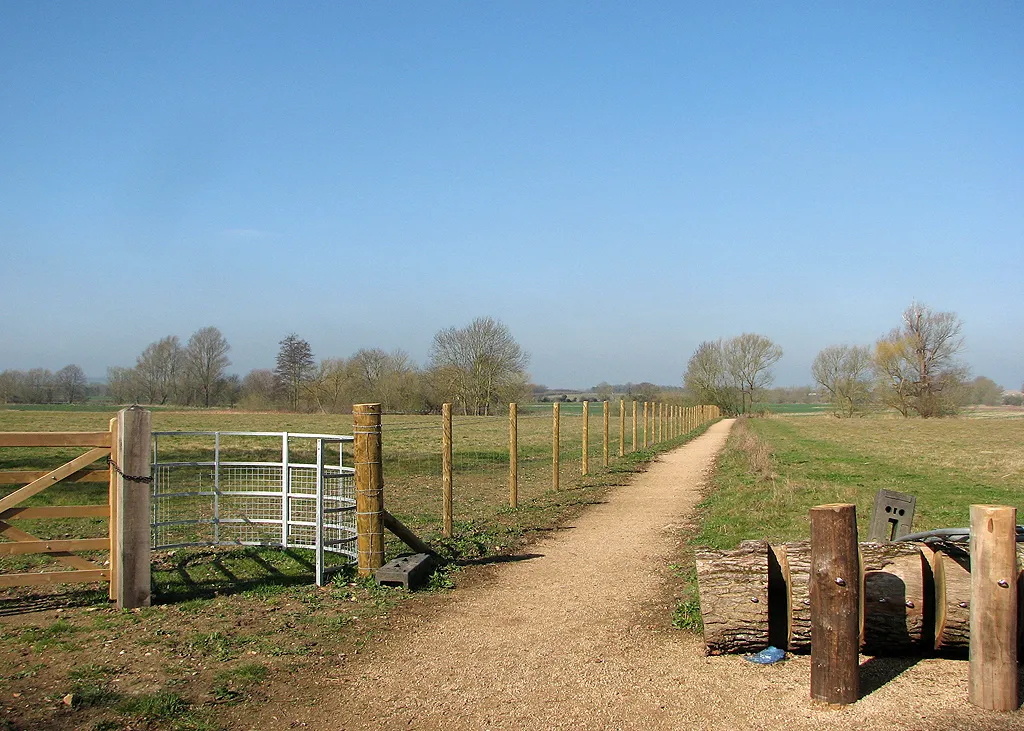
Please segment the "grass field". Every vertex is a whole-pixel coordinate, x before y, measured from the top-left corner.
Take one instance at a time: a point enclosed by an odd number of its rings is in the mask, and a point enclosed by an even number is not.
[[[702,505],[703,521],[698,543],[718,548],[733,548],[740,540],[762,538],[778,541],[808,539],[808,510],[816,504],[848,501],[857,505],[861,537],[865,539],[875,492],[883,488],[916,495],[915,530],[968,525],[971,503],[999,503],[1024,508],[1024,423],[1015,419],[854,419],[777,417],[739,421],[721,461],[714,488]]]
[[[279,689],[306,673],[322,674],[387,630],[391,607],[416,596],[380,588],[345,571],[321,590],[312,585],[311,551],[241,547],[158,551],[153,560],[154,607],[121,613],[108,607],[105,587],[58,587],[47,592],[28,588],[0,591],[0,704],[5,709],[0,728],[107,730],[133,728],[210,731],[235,723],[247,728]],[[450,586],[460,563],[495,561],[567,520],[639,470],[659,452],[682,443],[702,430],[618,458],[619,419],[610,418],[611,467],[603,468],[603,422],[599,408],[590,416],[590,477],[580,477],[582,416],[563,413],[560,432],[561,491],[551,491],[551,412],[519,416],[519,509],[508,508],[508,417],[454,417],[455,538],[440,539],[440,417],[384,416],[383,436],[386,507],[457,564],[434,577],[435,590]],[[279,431],[351,434],[351,417],[310,415],[154,410],[155,431]],[[76,410],[0,410],[0,431],[94,431],[107,429],[112,412]],[[83,450],[36,450],[0,449],[0,470],[52,468]],[[29,501],[34,504],[105,502],[106,485],[85,483],[45,491]],[[103,521],[20,521],[19,526],[46,537],[105,534]],[[32,570],[49,557],[5,557],[3,571]],[[203,440],[174,439],[179,456],[199,455]],[[393,539],[387,545],[391,555],[402,549]],[[238,450],[255,449],[240,439]],[[633,446],[630,428],[625,450]]]

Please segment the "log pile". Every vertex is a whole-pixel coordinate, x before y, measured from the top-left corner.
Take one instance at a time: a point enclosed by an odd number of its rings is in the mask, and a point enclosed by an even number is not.
[[[859,543],[861,574],[861,650],[870,655],[901,655],[933,650],[967,650],[970,638],[970,563],[967,551],[945,543],[941,549],[921,543]],[[764,541],[747,541],[731,551],[708,550],[697,553],[696,566],[708,654],[756,652],[771,644],[796,653],[810,650],[810,543],[805,541],[773,546]],[[1024,566],[1024,546],[1018,545],[1018,567]],[[1018,568],[1018,591],[1024,593],[1024,576]],[[1024,640],[1024,615],[1018,623]]]

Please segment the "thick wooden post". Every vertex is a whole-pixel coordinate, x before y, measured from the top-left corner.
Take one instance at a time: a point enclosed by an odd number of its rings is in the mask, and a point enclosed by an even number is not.
[[[637,450],[638,436],[638,408],[637,401],[633,400],[632,403],[632,444],[631,451],[635,452]]]
[[[149,606],[151,602],[150,588],[151,576],[151,440],[151,412],[136,406],[118,412],[116,454],[117,458],[116,501],[116,556],[111,558],[117,565],[115,595],[118,609],[129,609]]]
[[[609,403],[607,400],[603,402],[603,466],[608,468],[609,462]]]
[[[452,464],[452,404],[445,402],[442,406],[442,500],[443,536],[450,539],[453,534],[453,484],[452,479],[453,475]]]
[[[553,421],[552,444],[552,490],[559,491],[560,447],[560,403],[556,401],[553,405]]]
[[[1016,532],[1016,508],[991,505],[971,505],[970,573],[971,577],[969,699],[975,705],[987,710],[1012,711],[1018,708],[1017,605]]]
[[[517,403],[509,403],[509,410],[509,503],[510,507],[514,509],[518,507],[518,451],[517,428]]]
[[[584,400],[582,415],[583,420],[582,425],[582,457],[581,474],[585,476],[589,474],[589,464],[588,460],[589,446],[589,402]]]
[[[649,402],[644,401],[643,416],[643,446],[645,449],[648,445],[648,435],[649,413]]]
[[[357,531],[357,563],[359,576],[369,576],[384,563],[384,540],[382,514],[384,509],[381,425],[381,404],[358,404],[353,406],[354,434],[354,457]]]
[[[620,431],[619,440],[619,457],[623,457],[625,454],[625,400],[620,398],[619,433]]]
[[[830,704],[851,704],[859,698],[860,573],[855,504],[833,504],[813,507],[810,512],[811,556],[810,586],[811,618],[811,698]]]

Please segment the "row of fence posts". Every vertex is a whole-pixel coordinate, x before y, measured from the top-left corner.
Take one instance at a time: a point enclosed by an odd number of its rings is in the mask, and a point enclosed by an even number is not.
[[[643,402],[642,441],[643,448],[678,437],[721,415],[717,406],[701,405],[691,407],[655,402]],[[445,537],[452,538],[453,504],[453,454],[452,403],[442,404],[442,530]],[[508,475],[509,507],[518,508],[518,403],[509,403],[509,471]],[[560,403],[555,402],[552,411],[552,490],[560,490]],[[582,404],[581,476],[590,475],[590,441],[589,426],[591,402],[585,400]],[[608,468],[610,461],[610,401],[602,401],[603,439],[603,466]],[[618,456],[626,456],[626,400],[619,400],[619,435]],[[640,425],[638,418],[638,401],[631,401],[632,441],[631,451],[636,451],[639,445]]]
[[[1016,507],[974,504],[970,508],[970,580],[969,701],[986,710],[1011,711],[1018,707],[1018,575],[1016,545]],[[811,612],[811,698],[828,704],[845,705],[859,700],[859,659],[862,601],[862,588],[855,505],[835,504],[814,507],[810,512],[811,546],[810,592]]]

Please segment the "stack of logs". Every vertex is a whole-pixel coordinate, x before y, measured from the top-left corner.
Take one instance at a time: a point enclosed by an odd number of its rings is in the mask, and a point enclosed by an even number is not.
[[[968,650],[970,639],[970,608],[971,592],[970,559],[967,545],[943,544],[937,547],[921,543],[860,543],[861,589],[861,649],[868,655],[904,655],[939,650]],[[736,550],[699,552],[696,563],[705,638],[708,654],[756,652],[770,645],[794,652],[810,651],[811,617],[810,584],[810,543],[805,541],[773,546],[763,540],[742,542]],[[1020,568],[1024,563],[1024,549],[1018,544],[1018,612],[1024,607],[1024,581]],[[1024,617],[1019,617],[1018,647],[1022,645]]]

